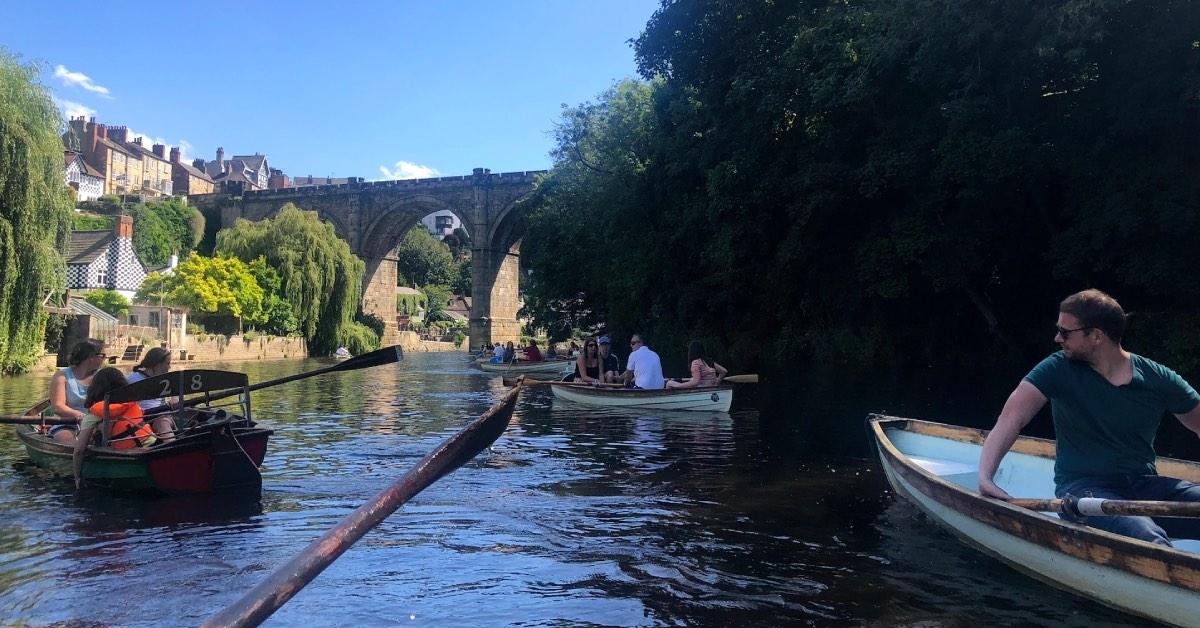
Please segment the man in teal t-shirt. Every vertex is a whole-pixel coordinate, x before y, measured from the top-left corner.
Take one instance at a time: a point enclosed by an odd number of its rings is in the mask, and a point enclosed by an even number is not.
[[[983,445],[978,472],[980,494],[1001,499],[1012,498],[992,480],[1003,456],[1011,447],[1023,427],[1050,400],[1056,434],[1055,493],[1060,496],[1200,502],[1200,485],[1157,475],[1153,442],[1164,413],[1174,414],[1187,428],[1200,435],[1200,395],[1171,369],[1123,349],[1120,342],[1126,325],[1126,314],[1114,298],[1098,290],[1087,290],[1068,296],[1060,305],[1055,339],[1062,349],[1034,367],[1008,398],[996,424]],[[1200,520],[1122,516],[1070,518],[1087,525],[1159,544],[1170,545],[1170,537],[1200,539]]]

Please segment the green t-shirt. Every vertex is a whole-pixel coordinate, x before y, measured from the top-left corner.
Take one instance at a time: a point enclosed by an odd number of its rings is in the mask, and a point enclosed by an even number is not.
[[[1200,401],[1200,395],[1174,371],[1142,356],[1131,354],[1133,377],[1128,385],[1114,386],[1084,362],[1070,360],[1060,351],[1049,356],[1033,368],[1025,378],[1050,400],[1057,441],[1055,482],[1058,487],[1081,477],[1096,476],[1156,474],[1154,441],[1163,413],[1184,414],[1195,408]]]

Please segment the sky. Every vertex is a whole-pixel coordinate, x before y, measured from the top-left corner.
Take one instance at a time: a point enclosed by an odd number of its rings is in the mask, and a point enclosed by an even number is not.
[[[213,159],[219,145],[227,156],[260,153],[290,176],[358,176],[370,180],[470,174],[475,166],[503,172],[547,169],[560,109],[592,100],[619,80],[638,77],[631,45],[659,4],[656,0],[549,1],[343,2],[211,2],[12,2],[0,20],[0,46],[42,66],[41,80],[66,115],[86,114],[107,125],[122,125],[152,141],[182,147],[185,157]]]

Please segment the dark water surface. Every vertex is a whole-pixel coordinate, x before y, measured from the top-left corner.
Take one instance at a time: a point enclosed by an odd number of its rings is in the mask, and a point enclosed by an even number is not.
[[[526,390],[511,426],[491,449],[425,491],[359,542],[268,621],[267,625],[882,625],[932,626],[1129,624],[1129,618],[1037,583],[958,543],[904,502],[892,500],[875,460],[813,458],[793,416],[766,417],[736,402],[733,413],[641,413],[591,409],[555,401],[547,390]],[[397,366],[319,377],[254,393],[255,419],[275,430],[265,462],[261,503],[221,499],[149,499],[74,493],[69,483],[31,468],[14,435],[0,438],[0,625],[79,621],[132,626],[193,625],[230,603],[489,406],[501,393],[500,379],[473,369],[463,354],[417,354]],[[42,396],[47,376],[0,379],[0,411],[14,413]],[[317,361],[228,364],[259,381],[321,366]],[[846,429],[862,430],[857,417]]]

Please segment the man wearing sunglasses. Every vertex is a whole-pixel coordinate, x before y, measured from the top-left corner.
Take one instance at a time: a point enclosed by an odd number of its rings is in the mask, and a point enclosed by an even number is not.
[[[630,345],[632,350],[627,360],[625,372],[620,376],[627,385],[631,382],[638,388],[647,389],[662,389],[665,385],[659,356],[646,345],[641,334],[634,334],[631,338]]]
[[[1061,349],[1035,366],[1011,393],[982,448],[978,472],[979,491],[983,495],[1006,500],[1012,497],[993,481],[1001,460],[1016,440],[1021,429],[1050,400],[1056,436],[1055,496],[1094,497],[1111,499],[1200,501],[1200,484],[1157,475],[1153,442],[1163,415],[1169,411],[1190,430],[1200,434],[1200,395],[1174,371],[1142,356],[1128,352],[1120,345],[1127,317],[1117,301],[1100,290],[1086,290],[1069,296],[1060,304],[1055,339]],[[1195,519],[1118,516],[1120,517],[1063,517],[1104,530],[1168,546],[1171,537],[1200,539],[1200,521]]]

